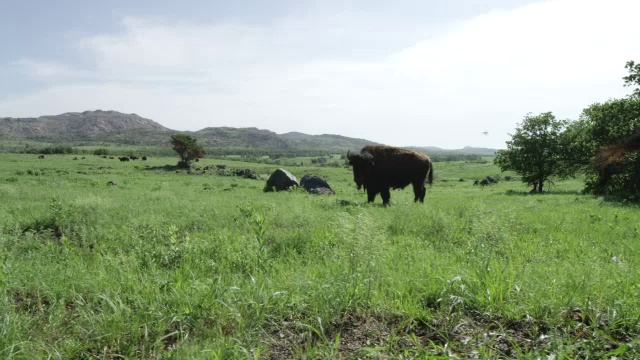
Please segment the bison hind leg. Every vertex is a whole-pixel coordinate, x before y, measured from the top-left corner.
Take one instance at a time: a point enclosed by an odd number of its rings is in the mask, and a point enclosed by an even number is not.
[[[388,188],[383,188],[380,192],[381,196],[383,200],[383,204],[385,205],[389,205],[390,197],[390,189]]]
[[[424,184],[424,182],[418,182],[413,184],[413,188],[415,197],[414,198],[414,202],[419,202],[423,203],[426,193],[426,188]]]

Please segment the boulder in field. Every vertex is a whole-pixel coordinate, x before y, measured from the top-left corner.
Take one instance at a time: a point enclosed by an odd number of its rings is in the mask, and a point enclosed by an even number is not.
[[[274,189],[278,191],[286,190],[293,186],[299,186],[296,177],[286,170],[284,169],[280,168],[274,171],[266,182],[265,191],[271,191]]]
[[[300,182],[300,186],[301,186],[311,193],[318,194],[336,194],[331,188],[327,182],[323,179],[317,176],[309,175],[304,175]]]

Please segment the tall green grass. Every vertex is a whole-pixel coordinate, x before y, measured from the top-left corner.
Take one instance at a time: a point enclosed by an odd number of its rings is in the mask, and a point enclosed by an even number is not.
[[[172,168],[178,158],[157,158],[129,163],[90,155],[75,161],[73,155],[52,155],[40,160],[32,155],[1,154],[0,162],[0,357],[21,359],[44,358],[325,358],[457,356],[463,358],[577,358],[637,358],[640,278],[638,206],[580,195],[580,180],[557,182],[547,194],[531,195],[523,184],[513,180],[482,188],[472,185],[472,180],[500,173],[492,164],[436,163],[436,182],[428,189],[426,204],[414,204],[412,190],[392,191],[390,207],[366,203],[366,195],[356,190],[349,169],[304,166],[288,169],[300,178],[306,173],[325,177],[337,193],[333,196],[315,196],[300,189],[276,193],[263,193],[264,180],[248,180],[203,169],[189,173]],[[250,168],[265,176],[277,168],[273,165],[204,159],[197,167],[224,163],[231,168]]]

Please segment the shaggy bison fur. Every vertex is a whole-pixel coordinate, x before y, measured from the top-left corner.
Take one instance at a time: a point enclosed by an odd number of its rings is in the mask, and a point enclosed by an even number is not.
[[[401,189],[412,183],[415,197],[414,201],[423,203],[426,193],[425,181],[427,180],[431,185],[433,181],[433,163],[427,155],[410,150],[387,146],[366,146],[358,153],[352,153],[348,152],[347,156],[349,163],[353,168],[354,180],[359,190],[364,187],[368,197],[368,202],[373,202],[378,192],[383,200],[383,204],[388,205],[390,198],[390,189]]]

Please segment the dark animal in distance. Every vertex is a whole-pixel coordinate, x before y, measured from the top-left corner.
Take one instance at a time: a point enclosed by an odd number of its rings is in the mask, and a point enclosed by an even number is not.
[[[44,155],[40,155],[39,154],[38,159],[44,159],[45,158]]]
[[[129,156],[130,160],[136,160],[139,158],[136,156],[130,156],[130,158]]]
[[[482,179],[479,183],[480,186],[482,187],[486,186],[490,184],[490,181],[487,179]]]
[[[147,157],[146,156],[142,156],[141,160],[146,161],[147,159]]]
[[[127,157],[119,157],[119,160],[123,162],[131,160]]]
[[[388,205],[390,198],[390,189],[401,189],[412,183],[415,197],[413,201],[423,203],[426,193],[425,183],[427,179],[430,185],[433,181],[433,163],[427,155],[410,150],[387,146],[364,146],[359,153],[347,153],[348,162],[353,168],[354,181],[359,189],[363,188],[367,192],[368,202],[373,202],[377,194],[381,195],[384,205]]]

